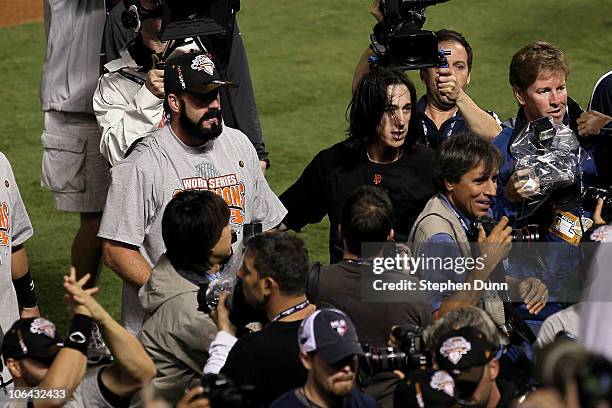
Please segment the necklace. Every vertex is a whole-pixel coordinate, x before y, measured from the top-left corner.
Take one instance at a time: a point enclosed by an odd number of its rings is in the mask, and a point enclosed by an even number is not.
[[[379,163],[372,159],[367,149],[366,150],[366,155],[369,161],[376,164],[385,164],[392,163],[398,160],[402,155],[402,149],[398,149],[396,156],[393,160],[387,163]]]

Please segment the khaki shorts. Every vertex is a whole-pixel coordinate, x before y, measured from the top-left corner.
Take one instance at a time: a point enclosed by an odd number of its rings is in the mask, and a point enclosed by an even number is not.
[[[101,132],[93,114],[50,111],[45,113],[44,128],[41,139],[44,148],[42,162],[41,185],[52,191],[56,208],[63,211],[82,212],[102,212],[105,204],[107,192],[110,184],[110,166],[99,150]]]

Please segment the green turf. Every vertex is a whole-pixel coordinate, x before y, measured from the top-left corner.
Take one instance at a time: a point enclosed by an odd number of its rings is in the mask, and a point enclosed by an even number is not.
[[[345,111],[350,95],[351,79],[356,62],[368,43],[373,19],[368,13],[370,0],[244,0],[239,19],[249,57],[252,76],[265,139],[273,164],[267,176],[274,190],[280,193],[295,180],[317,151],[342,139],[346,126]],[[448,3],[429,8],[426,29],[447,27],[463,32],[475,50],[474,65],[469,92],[482,107],[496,110],[503,119],[514,114],[516,107],[507,79],[508,64],[513,53],[528,42],[541,39],[552,41],[565,51],[571,67],[569,92],[583,107],[587,103],[594,81],[611,68],[610,45],[612,41],[612,0],[496,0],[453,0]],[[32,270],[37,280],[43,312],[64,327],[67,321],[62,301],[61,276],[67,269],[71,244],[77,225],[77,215],[59,213],[53,209],[50,194],[41,188],[39,183],[41,148],[39,139],[42,127],[38,90],[44,51],[44,24],[29,24],[10,28],[0,28],[0,75],[2,86],[0,102],[0,149],[11,161],[36,232],[27,245]],[[306,228],[302,235],[307,241],[313,258],[327,260],[327,222]],[[106,268],[102,275],[100,300],[118,317],[120,290],[119,280]],[[411,78],[418,82],[418,74],[410,73]]]

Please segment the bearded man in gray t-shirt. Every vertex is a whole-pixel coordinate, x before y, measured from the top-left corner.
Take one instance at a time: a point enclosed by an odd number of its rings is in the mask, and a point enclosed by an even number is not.
[[[287,211],[267,184],[262,172],[255,149],[246,136],[238,130],[223,126],[219,97],[219,88],[233,84],[221,80],[213,62],[204,53],[187,53],[167,61],[164,75],[165,111],[170,117],[169,124],[143,139],[128,157],[111,169],[112,180],[98,237],[104,238],[103,250],[106,264],[124,280],[124,288],[122,310],[124,323],[129,330],[136,333],[140,330],[144,314],[137,296],[138,289],[149,279],[152,266],[165,250],[161,232],[161,220],[166,205],[177,192],[193,189],[205,189],[214,191],[226,201],[231,210],[230,225],[238,238],[233,245],[234,254],[223,271],[234,273],[240,264],[240,247],[242,240],[242,225],[260,221],[264,232],[280,224]]]

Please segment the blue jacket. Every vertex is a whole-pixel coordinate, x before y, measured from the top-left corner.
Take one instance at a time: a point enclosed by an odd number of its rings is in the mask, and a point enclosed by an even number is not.
[[[554,243],[546,245],[538,244],[529,251],[513,251],[505,264],[507,274],[516,278],[536,277],[542,280],[547,286],[549,290],[549,300],[566,300],[573,301],[574,296],[568,294],[567,289],[571,287],[578,289],[576,283],[571,275],[577,268],[582,260],[581,252],[579,248],[564,241],[548,231],[541,236],[542,241]],[[508,217],[513,228],[517,228],[530,224],[541,224],[552,220],[552,202],[543,204],[533,215],[521,220],[517,220],[520,204],[514,204],[507,201],[504,194],[504,188],[514,171],[517,160],[511,155],[509,147],[522,129],[528,124],[521,107],[518,113],[514,128],[507,127],[491,142],[501,151],[502,159],[497,186],[497,194],[493,206],[494,218],[499,220],[504,215]],[[591,146],[585,146],[581,154],[580,161],[583,174],[582,178],[583,190],[592,184],[596,175],[595,163],[590,154]],[[582,111],[576,102],[570,99],[568,103],[569,112],[564,119],[564,123],[569,125],[577,134],[576,120]],[[563,211],[568,211],[580,217],[581,212],[576,203],[576,199],[580,193],[577,185],[571,198],[563,207]],[[582,211],[583,216],[590,217],[591,213],[587,211]]]

